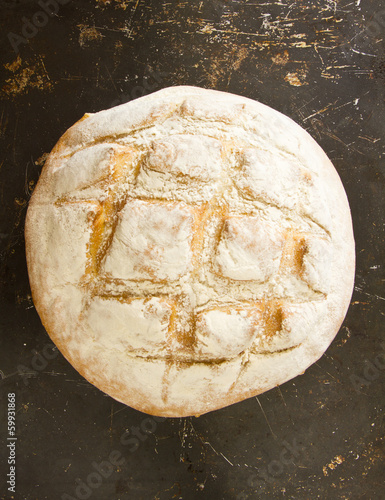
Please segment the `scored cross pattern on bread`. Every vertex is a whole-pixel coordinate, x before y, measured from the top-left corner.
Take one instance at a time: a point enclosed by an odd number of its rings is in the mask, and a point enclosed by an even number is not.
[[[105,309],[104,303],[112,307],[111,299],[119,299],[110,320],[112,330],[116,321],[132,323],[139,313],[149,318],[148,329],[154,321],[162,332],[162,340],[155,335],[153,345],[144,332],[138,334],[135,323],[113,336],[113,342],[138,355],[193,362],[201,360],[216,362],[236,356],[248,350],[267,352],[295,347],[302,339],[297,335],[294,343],[283,321],[276,321],[273,330],[271,317],[289,313],[292,304],[306,308],[305,300],[322,301],[325,294],[314,286],[321,271],[315,262],[316,279],[306,279],[306,261],[318,257],[309,252],[314,241],[322,241],[327,250],[328,235],[321,227],[307,222],[308,232],[296,227],[294,219],[285,227],[269,219],[269,206],[264,193],[260,192],[257,199],[267,205],[253,205],[253,197],[249,192],[246,199],[237,187],[240,153],[234,150],[233,144],[203,135],[196,136],[179,133],[152,141],[148,150],[141,151],[116,145],[90,146],[98,150],[89,155],[101,163],[107,157],[103,168],[93,180],[93,168],[89,179],[81,179],[82,187],[73,187],[56,202],[58,206],[99,202],[96,212],[91,209],[91,234],[87,249],[86,271],[80,281],[88,285],[90,293],[82,314],[87,320],[92,331],[100,330],[99,312]],[[186,183],[203,184],[210,189],[196,201],[182,202]],[[147,301],[163,304],[165,296],[170,304],[168,316],[159,306],[159,318],[146,310]],[[157,184],[163,189],[154,197],[146,190],[155,184],[148,179],[150,172],[157,172]],[[277,151],[277,160],[271,152],[266,159],[285,168],[284,157]],[[70,169],[86,151],[82,150],[68,160]],[[289,297],[284,296],[287,282],[295,289]],[[266,177],[270,168],[268,162],[264,167]],[[108,330],[108,322],[104,317],[103,328]],[[96,197],[92,197],[92,188],[98,189]],[[95,300],[98,305],[99,314],[95,316]],[[103,336],[98,335],[99,342],[104,343]],[[296,166],[289,163],[289,167],[293,172]],[[143,346],[138,350],[140,336]],[[111,336],[105,342],[111,346]],[[85,190],[91,198],[84,198]],[[299,296],[304,302],[297,303]],[[303,169],[297,168],[301,176]]]
[[[345,252],[347,262],[354,262],[350,216],[338,176],[325,155],[303,130],[281,115],[257,103],[215,92],[179,89],[161,91],[159,101],[149,95],[143,108],[134,102],[96,115],[87,116],[65,134],[47,161],[30,207],[26,235],[30,277],[51,293],[33,293],[37,307],[55,341],[84,375],[116,398],[155,414],[174,415],[201,413],[222,405],[221,397],[233,402],[257,393],[301,371],[326,348],[342,319],[352,282],[352,272],[342,273]],[[149,404],[146,384],[139,379],[149,369],[149,382],[154,403]],[[124,373],[124,384],[115,382],[118,365]],[[279,358],[280,371],[272,368]],[[104,373],[91,367],[103,365]],[[220,385],[215,396],[211,388]],[[193,397],[199,403],[195,412]]]

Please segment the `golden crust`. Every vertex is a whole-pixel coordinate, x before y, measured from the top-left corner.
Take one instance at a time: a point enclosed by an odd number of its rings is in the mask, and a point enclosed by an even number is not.
[[[25,230],[27,262],[34,304],[47,331],[65,357],[86,379],[118,400],[152,415],[175,417],[203,414],[261,393],[301,373],[322,355],[341,326],[351,297],[355,263],[353,234],[349,207],[340,179],[329,159],[307,133],[284,116],[256,102],[233,95],[190,87],[173,87],[96,115],[86,115],[62,136],[46,162],[28,209]],[[115,313],[98,317],[98,301],[101,297],[120,304]],[[94,178],[75,189],[69,177],[76,171]],[[269,178],[267,161],[272,163],[272,175],[288,179],[289,185]],[[60,196],[55,195],[59,181],[71,191]],[[129,260],[119,269],[119,256]],[[85,157],[90,175],[81,166]],[[139,264],[132,265],[133,255]]]

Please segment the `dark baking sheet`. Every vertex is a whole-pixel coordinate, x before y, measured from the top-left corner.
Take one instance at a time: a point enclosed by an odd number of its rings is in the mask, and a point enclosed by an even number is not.
[[[384,285],[384,172],[385,4],[372,1],[243,1],[69,0],[42,2],[57,11],[52,17],[42,16],[43,6],[36,1],[1,0],[0,5],[1,30],[0,193],[1,252],[0,377],[1,396],[0,435],[0,497],[30,500],[83,499],[276,499],[384,499],[385,290]],[[329,155],[341,177],[350,200],[356,240],[357,260],[356,285],[349,312],[337,337],[324,356],[303,375],[263,395],[200,417],[158,421],[116,402],[89,384],[54,350],[31,302],[24,252],[23,227],[28,202],[45,157],[63,132],[86,112],[95,112],[164,87],[181,83],[223,90],[254,98],[286,114],[308,130]],[[7,393],[16,393],[16,495],[7,492],[8,459],[6,413]],[[108,460],[117,465],[98,470],[98,465]]]

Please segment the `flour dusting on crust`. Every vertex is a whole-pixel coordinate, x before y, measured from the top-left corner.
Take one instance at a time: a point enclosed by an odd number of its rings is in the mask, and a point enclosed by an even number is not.
[[[337,172],[321,149],[303,129],[280,113],[255,101],[226,93],[192,87],[171,87],[112,109],[86,116],[66,132],[49,156],[29,207],[26,226],[26,245],[29,274],[35,305],[48,332],[68,360],[92,383],[120,401],[149,414],[176,417],[201,414],[259,394],[300,374],[321,356],[335,336],[345,316],[353,288],[355,257],[351,219],[347,199]]]

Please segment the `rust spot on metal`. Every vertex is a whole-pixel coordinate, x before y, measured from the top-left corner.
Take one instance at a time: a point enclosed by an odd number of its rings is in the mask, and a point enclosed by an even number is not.
[[[271,57],[272,63],[279,66],[283,66],[286,65],[289,61],[289,54],[287,50],[285,50],[281,53],[278,53],[274,56]]]
[[[291,72],[287,73],[284,79],[288,83],[293,86],[299,87],[300,86],[307,85],[309,84],[305,80],[306,73],[302,72]]]
[[[54,85],[45,67],[43,57],[39,56],[32,61],[23,61],[19,56],[11,63],[3,65],[8,71],[12,73],[12,76],[5,81],[5,85],[1,88],[2,92],[9,96],[14,96],[28,93],[30,89],[48,90],[52,90]]]
[[[345,460],[345,458],[340,455],[338,455],[334,457],[334,458],[331,462],[323,467],[323,472],[324,476],[328,476],[330,471],[336,469],[338,465],[342,464]]]
[[[88,42],[94,42],[99,41],[103,39],[103,35],[98,30],[95,26],[88,26],[83,24],[79,24],[78,27],[80,30],[79,39],[79,43],[81,47],[86,46],[90,43]]]

